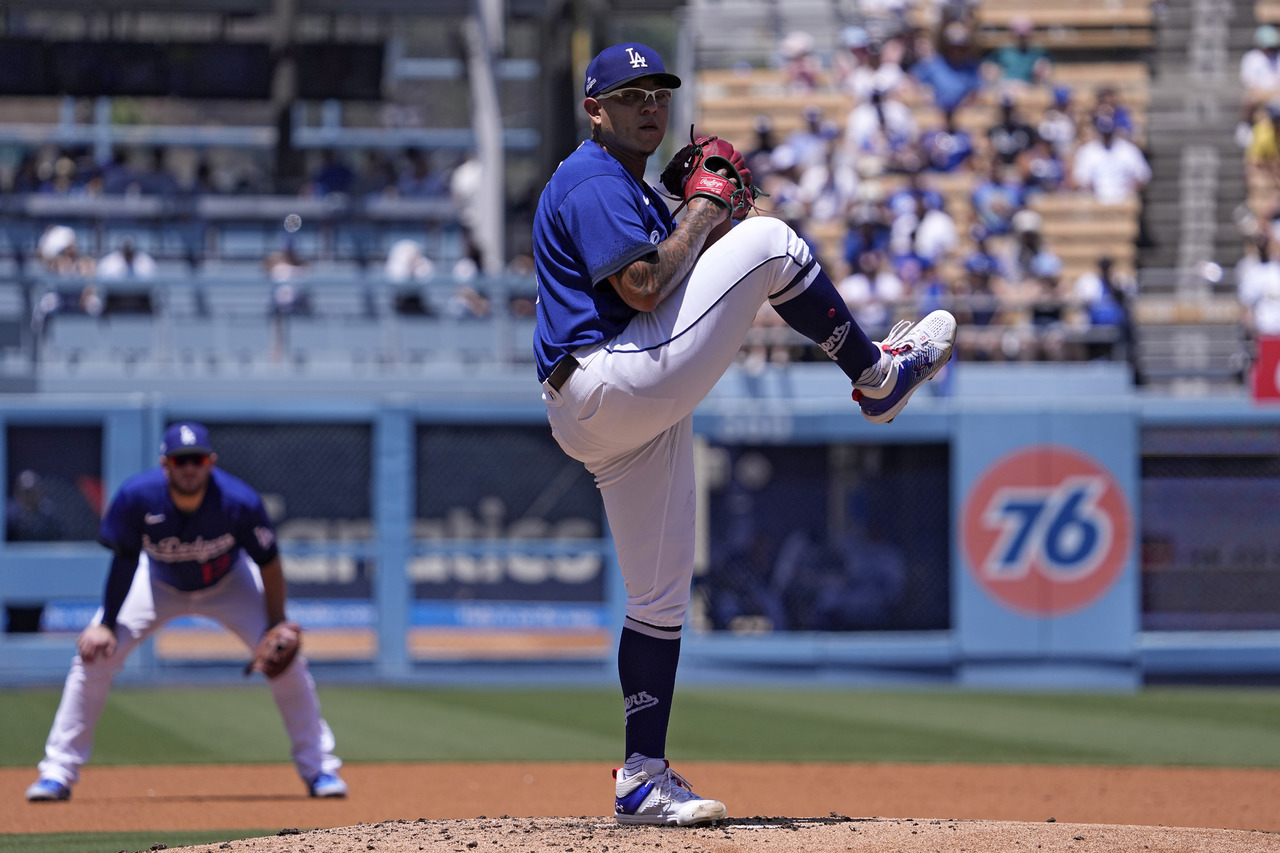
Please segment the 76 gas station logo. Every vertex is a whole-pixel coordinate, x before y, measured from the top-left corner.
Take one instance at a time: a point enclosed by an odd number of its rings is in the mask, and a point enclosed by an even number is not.
[[[1079,610],[1101,597],[1118,580],[1130,556],[1133,531],[1132,515],[1124,495],[1115,478],[1092,458],[1069,448],[1040,445],[1006,456],[983,472],[965,498],[962,523],[962,549],[968,571],[992,597],[1015,610],[1036,615],[1060,615]]]

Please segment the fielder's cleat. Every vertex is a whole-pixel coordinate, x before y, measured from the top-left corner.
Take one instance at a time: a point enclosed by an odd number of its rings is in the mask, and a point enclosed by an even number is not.
[[[70,799],[71,793],[69,786],[50,778],[42,777],[28,787],[25,793],[26,799],[30,802],[59,801],[65,801]]]
[[[633,775],[624,775],[624,768],[615,769],[613,773],[616,783],[615,817],[619,824],[651,824],[687,826],[724,819],[728,813],[722,802],[700,797],[693,793],[687,781],[670,769],[669,762],[664,759],[649,758],[644,761],[642,769]]]
[[[320,773],[311,782],[308,787],[310,797],[318,798],[342,798],[347,796],[348,788],[345,782],[336,774],[328,773]]]
[[[897,323],[879,347],[893,357],[886,379],[878,387],[854,386],[853,399],[859,403],[864,417],[873,423],[889,423],[904,408],[914,391],[924,382],[932,378],[951,359],[958,327],[953,316],[945,310],[935,310],[913,326],[908,320]]]

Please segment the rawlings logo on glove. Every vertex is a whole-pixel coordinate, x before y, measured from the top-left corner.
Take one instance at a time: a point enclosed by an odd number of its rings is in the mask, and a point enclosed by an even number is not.
[[[730,143],[715,136],[694,137],[691,126],[691,142],[678,151],[661,173],[660,181],[672,198],[683,199],[676,213],[691,200],[698,197],[708,198],[729,209],[734,219],[744,219],[752,209],[756,209],[755,201],[759,196],[768,196],[753,185],[751,172],[742,156]]]
[[[274,679],[286,670],[297,655],[300,648],[302,629],[298,623],[286,620],[279,623],[269,629],[262,637],[255,652],[253,660],[246,666],[243,674],[247,677],[255,671],[261,672],[269,679]]]

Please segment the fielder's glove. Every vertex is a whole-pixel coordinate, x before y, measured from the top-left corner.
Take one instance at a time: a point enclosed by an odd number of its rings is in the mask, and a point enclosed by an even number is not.
[[[728,142],[715,136],[694,137],[691,126],[691,142],[677,152],[660,175],[660,182],[672,197],[682,200],[677,212],[692,199],[698,197],[708,198],[728,208],[733,219],[743,219],[755,207],[755,199],[766,194],[753,184],[752,174],[741,154]]]
[[[256,671],[261,672],[269,679],[273,679],[280,675],[292,662],[300,649],[302,629],[298,623],[286,620],[279,623],[267,630],[260,641],[251,662],[246,666],[244,673],[246,677]]]

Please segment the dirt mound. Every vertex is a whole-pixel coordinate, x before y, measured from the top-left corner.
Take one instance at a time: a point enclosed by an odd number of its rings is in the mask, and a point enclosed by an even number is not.
[[[1262,853],[1280,850],[1280,835],[1265,832],[1195,828],[919,819],[852,818],[834,815],[827,818],[738,818],[700,828],[622,827],[605,817],[547,818],[479,818],[463,820],[402,820],[310,831],[283,829],[280,835],[179,849],[202,853],[431,853],[641,853],[664,851],[696,853],[838,853],[845,851],[902,853],[964,850],[968,853],[1006,853],[1013,850],[1101,853],[1130,850],[1148,853]]]

